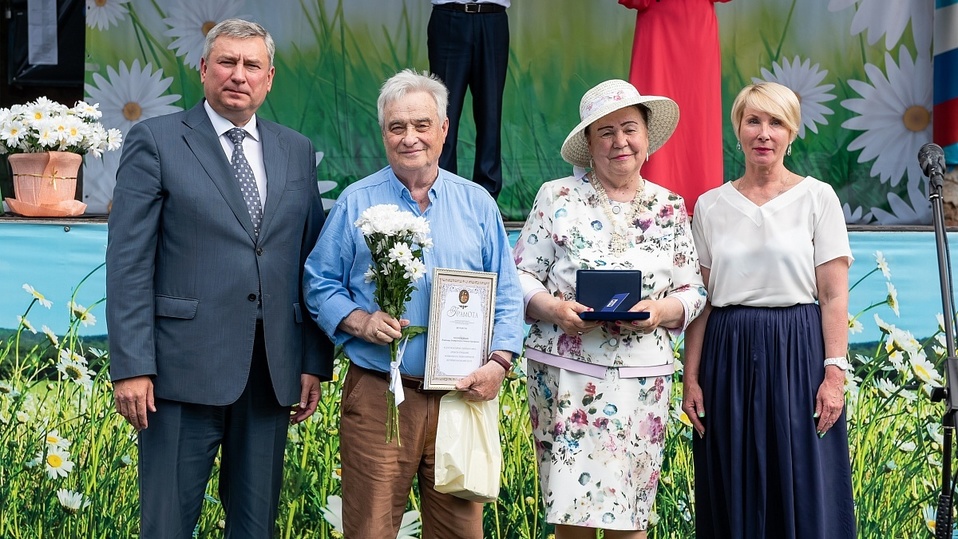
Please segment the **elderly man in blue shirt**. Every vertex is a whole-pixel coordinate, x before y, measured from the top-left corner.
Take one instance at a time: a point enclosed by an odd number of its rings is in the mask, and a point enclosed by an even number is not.
[[[513,359],[521,350],[523,334],[521,289],[507,236],[495,201],[483,187],[439,168],[438,162],[448,128],[446,87],[436,77],[406,69],[384,82],[378,101],[378,116],[389,166],[345,188],[329,215],[319,239],[306,263],[305,279],[306,301],[311,315],[336,344],[342,346],[351,363],[343,386],[340,443],[342,466],[343,522],[346,536],[354,539],[396,537],[414,478],[418,477],[424,538],[482,538],[482,504],[435,491],[434,484],[435,442],[440,398],[444,392],[422,390],[427,339],[422,336],[408,340],[401,366],[406,397],[400,407],[400,444],[385,442],[390,341],[400,338],[402,325],[427,326],[433,267],[498,273],[490,359],[456,384],[468,400],[490,400],[496,398]],[[354,224],[365,209],[380,204],[393,204],[429,221],[433,247],[425,252],[426,278],[418,282],[401,321],[380,310],[374,300],[375,285],[363,277],[373,260],[361,232]]]

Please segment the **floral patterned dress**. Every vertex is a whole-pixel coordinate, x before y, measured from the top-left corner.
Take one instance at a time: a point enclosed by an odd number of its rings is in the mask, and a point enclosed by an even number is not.
[[[618,212],[606,213],[588,179],[568,177],[543,184],[513,251],[526,301],[541,290],[567,300],[574,300],[577,269],[641,269],[643,299],[677,298],[685,307],[686,317],[682,327],[672,331],[658,327],[651,335],[621,331],[612,323],[580,336],[564,334],[555,323],[533,320],[526,342],[530,410],[547,522],[559,524],[618,530],[645,530],[657,487],[664,447],[664,434],[671,386],[673,338],[704,308],[705,295],[683,198],[644,179],[635,212],[626,222],[612,222],[611,217],[630,215],[630,203],[619,204]],[[613,235],[625,232],[628,246],[622,253],[611,249]],[[600,373],[584,374],[581,369],[556,366],[566,360]]]

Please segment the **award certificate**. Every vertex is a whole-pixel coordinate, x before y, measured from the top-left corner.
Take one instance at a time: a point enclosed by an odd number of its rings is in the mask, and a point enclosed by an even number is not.
[[[489,355],[494,314],[497,277],[495,273],[435,268],[433,274],[429,319],[427,331],[427,346],[425,368],[424,388],[430,390],[454,390],[456,382],[483,365]]]

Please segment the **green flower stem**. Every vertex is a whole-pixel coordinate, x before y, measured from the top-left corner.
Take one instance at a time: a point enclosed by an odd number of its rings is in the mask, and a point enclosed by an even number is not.
[[[860,278],[849,288],[849,292],[850,292],[855,289],[858,285],[868,277],[879,270],[878,268],[873,268],[873,269],[864,275]]]

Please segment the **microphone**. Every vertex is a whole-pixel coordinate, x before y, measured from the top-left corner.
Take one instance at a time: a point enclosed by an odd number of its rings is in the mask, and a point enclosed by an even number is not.
[[[920,149],[918,153],[918,161],[924,175],[933,180],[937,177],[940,182],[945,170],[944,151],[939,145],[932,143],[926,143]]]

